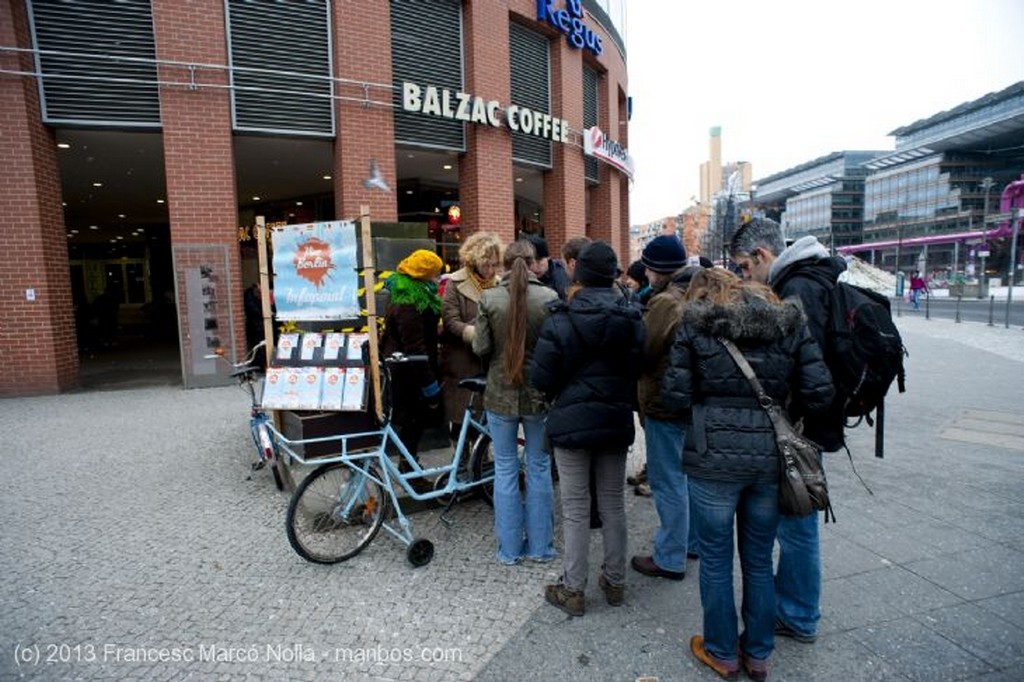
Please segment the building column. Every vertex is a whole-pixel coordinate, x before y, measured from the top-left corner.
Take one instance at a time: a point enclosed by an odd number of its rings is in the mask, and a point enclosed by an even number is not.
[[[217,273],[218,337],[227,348],[233,331],[236,353],[244,353],[245,341],[239,249],[237,239],[238,209],[227,69],[200,69],[196,72],[197,88],[161,85],[159,90],[162,122],[170,233],[175,270],[224,263],[218,253],[219,246],[226,255],[227,273]],[[161,81],[189,82],[189,75],[186,67],[165,63],[169,61],[201,64],[228,65],[224,3],[219,0],[204,0],[182,4],[179,0],[152,0],[155,41]],[[179,282],[177,295],[178,315],[186,377],[190,375],[188,363],[205,339],[190,339],[186,284]]]
[[[620,265],[625,269],[629,266],[628,197],[629,180],[627,176],[606,163],[599,161],[599,184],[588,189],[590,200],[590,217],[588,229],[588,237],[609,243],[620,256]],[[610,88],[607,77],[601,77],[598,86],[598,126],[604,133],[606,138],[615,141],[628,150],[626,136],[627,126],[619,124],[625,122],[625,105],[616,89]]]
[[[459,160],[459,199],[462,212],[462,231],[465,235],[484,230],[496,234],[504,244],[516,239],[512,159],[512,138],[508,129],[476,124],[466,124],[466,153]],[[496,100],[506,104],[510,102],[509,61],[510,57],[508,7],[503,3],[470,2],[463,4],[464,52],[466,63],[466,91],[487,100]]]
[[[37,80],[30,76],[0,75],[0,118],[3,122],[3,133],[0,137],[0,184],[0,213],[7,221],[4,249],[0,249],[0,370],[0,396],[54,393],[77,387],[80,378],[66,236],[61,201],[62,196],[54,133],[42,124]],[[25,2],[0,2],[0,44],[26,49],[31,47]],[[30,53],[0,53],[0,65],[5,70],[33,73],[36,69]]]
[[[555,142],[552,146],[553,168],[544,174],[544,231],[552,256],[560,256],[560,248],[569,238],[586,235],[586,193],[581,135],[583,118],[583,89],[582,58],[579,50],[573,49],[566,40],[556,38],[550,42],[551,68],[551,114],[567,121],[574,132],[570,136],[579,146]]]
[[[372,221],[397,221],[397,186],[391,82],[392,76],[390,4],[382,2],[359,3],[334,1],[332,8],[334,76],[358,83],[336,82],[335,93],[342,98],[335,103],[337,138],[334,153],[334,187],[336,214],[339,219],[358,219],[360,205],[368,205]],[[369,177],[371,160],[375,162],[391,192],[365,187],[362,182]],[[357,97],[359,102],[349,100]]]

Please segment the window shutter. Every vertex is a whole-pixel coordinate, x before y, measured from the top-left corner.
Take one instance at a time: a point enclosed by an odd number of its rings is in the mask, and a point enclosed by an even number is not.
[[[236,130],[331,137],[335,134],[330,30],[329,26],[330,8],[327,0],[291,0],[287,3],[267,0],[228,0],[228,32],[232,90],[233,125]]]
[[[595,70],[584,64],[583,69],[583,124],[585,129],[598,125],[599,117],[598,92],[599,76]],[[596,184],[599,180],[599,172],[598,159],[586,155],[584,168],[586,181]]]
[[[461,3],[456,0],[391,0],[392,64],[395,91],[393,96],[395,137],[396,143],[458,151],[465,151],[464,122],[402,110],[402,81],[410,81],[422,87],[433,86],[463,92],[462,29]]]
[[[36,56],[37,71],[42,74],[40,84],[43,121],[49,124],[73,123],[106,126],[155,128],[160,126],[160,112],[151,6],[149,0],[123,0],[119,2],[73,2],[53,0],[30,0],[29,13],[35,46],[41,53]]]
[[[510,27],[510,69],[511,103],[540,112],[550,113],[550,73],[549,40],[542,35],[514,23]],[[514,130],[512,150],[514,161],[544,168],[552,168],[551,142],[535,135]]]

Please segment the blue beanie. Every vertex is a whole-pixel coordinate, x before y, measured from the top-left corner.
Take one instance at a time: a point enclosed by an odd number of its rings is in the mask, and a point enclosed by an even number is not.
[[[642,252],[641,259],[645,267],[656,273],[673,273],[684,265],[686,261],[686,254],[682,243],[676,236],[668,235],[660,235],[649,242]]]

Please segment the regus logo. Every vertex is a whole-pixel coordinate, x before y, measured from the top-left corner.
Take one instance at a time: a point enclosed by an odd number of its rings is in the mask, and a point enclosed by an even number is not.
[[[603,51],[603,40],[594,31],[583,22],[583,15],[582,0],[565,0],[565,9],[555,9],[555,0],[537,0],[538,19],[546,22],[567,36],[569,43],[577,49],[587,48],[596,56],[600,56]]]

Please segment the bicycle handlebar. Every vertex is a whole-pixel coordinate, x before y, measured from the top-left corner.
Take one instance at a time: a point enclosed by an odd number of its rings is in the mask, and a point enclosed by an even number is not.
[[[385,363],[390,364],[412,362],[428,362],[430,358],[426,355],[406,355],[400,352],[395,352],[384,359]]]

